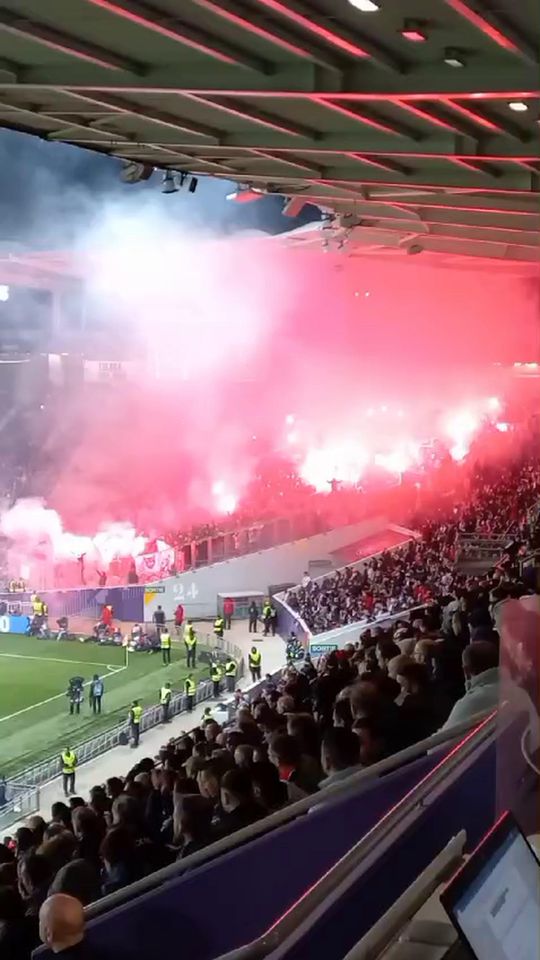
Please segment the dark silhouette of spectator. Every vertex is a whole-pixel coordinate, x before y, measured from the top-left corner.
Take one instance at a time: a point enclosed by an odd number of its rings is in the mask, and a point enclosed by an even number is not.
[[[362,767],[370,766],[385,758],[389,753],[388,745],[385,727],[376,717],[365,717],[354,721],[353,730],[358,737],[360,746],[359,753],[360,763]]]
[[[252,765],[250,771],[253,787],[254,796],[257,801],[265,810],[269,814],[281,809],[289,803],[287,784],[280,779],[279,772],[276,766],[268,760],[260,760]]]
[[[99,870],[94,863],[83,859],[76,859],[67,863],[58,871],[51,884],[48,891],[48,897],[59,892],[76,898],[84,906],[94,902],[101,897],[101,887]]]
[[[125,827],[117,826],[109,830],[102,842],[100,851],[104,866],[102,886],[103,895],[111,893],[133,882],[139,878],[140,873],[137,862],[135,839],[131,830]]]
[[[75,809],[72,817],[74,834],[78,842],[78,851],[79,857],[98,867],[100,863],[100,847],[105,831],[104,821],[89,807],[85,806]]]
[[[322,788],[343,780],[359,769],[360,759],[360,744],[358,735],[351,730],[338,727],[328,729],[324,734],[321,746],[321,763],[325,776],[318,786]]]
[[[412,744],[428,737],[438,729],[447,717],[451,706],[450,702],[442,697],[430,681],[429,671],[424,664],[411,662],[403,665],[398,675],[398,679],[403,695],[400,708],[400,716],[407,733],[407,737]]]
[[[177,857],[182,859],[203,848],[214,839],[212,833],[212,820],[214,809],[212,801],[199,795],[176,795],[174,811],[174,843],[178,850]]]
[[[226,772],[222,778],[220,791],[222,812],[217,828],[219,836],[226,836],[255,822],[264,816],[264,810],[255,800],[251,778],[247,770],[233,769]]]
[[[0,884],[0,957],[6,960],[29,960],[31,952],[38,944],[37,929],[33,930],[25,915],[24,903],[15,887]]]
[[[312,767],[306,771],[300,746],[296,739],[292,736],[278,733],[271,738],[269,749],[269,758],[278,768],[280,779],[286,783],[294,785],[298,790],[289,792],[290,800],[300,799],[299,790],[301,794],[314,793],[318,787],[318,781],[314,782]]]
[[[469,719],[489,709],[493,709],[499,705],[499,689],[500,685],[499,662],[499,653],[496,646],[488,641],[476,641],[465,648],[463,655],[463,668],[466,680],[467,688],[464,696],[455,703],[442,729],[448,729],[456,724]]]

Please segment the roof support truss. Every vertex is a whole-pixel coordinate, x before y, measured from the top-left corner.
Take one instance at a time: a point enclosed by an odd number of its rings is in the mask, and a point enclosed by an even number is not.
[[[153,32],[196,50],[226,64],[234,64],[257,71],[265,72],[271,65],[262,59],[251,55],[247,52],[224,42],[182,21],[180,17],[173,17],[158,14],[148,5],[140,0],[87,0],[87,2],[148,31]]]

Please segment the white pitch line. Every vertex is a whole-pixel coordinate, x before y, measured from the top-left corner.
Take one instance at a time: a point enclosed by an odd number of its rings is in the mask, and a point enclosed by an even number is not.
[[[8,653],[0,653],[0,657],[22,659],[37,660],[41,662],[51,662],[83,665],[92,665],[104,667],[108,667],[108,663],[101,662],[73,660],[61,658],[54,658],[45,656],[41,657],[31,655]]]
[[[61,698],[65,697],[67,693],[62,693],[51,697],[22,709],[11,714],[0,718],[0,723],[13,719],[32,710],[40,707]],[[97,664],[101,666],[106,666],[109,673],[105,675],[109,677],[126,669],[126,666],[114,667],[110,665],[102,664]],[[80,661],[59,661],[57,662],[80,663]],[[87,681],[83,686],[88,686],[93,681]],[[40,659],[42,658],[30,657],[26,657],[26,659]],[[10,655],[2,655],[5,656],[12,656]]]

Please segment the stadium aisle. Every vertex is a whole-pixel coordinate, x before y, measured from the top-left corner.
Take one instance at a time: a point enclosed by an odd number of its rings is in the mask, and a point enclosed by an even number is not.
[[[154,757],[162,746],[170,737],[176,737],[197,725],[202,716],[204,708],[213,701],[205,701],[189,715],[183,714],[175,718],[166,726],[160,725],[142,735],[139,748],[135,750],[127,746],[118,747],[80,767],[77,772],[76,785],[76,794],[86,799],[91,787],[104,782],[110,776],[125,775],[137,760],[147,756]],[[256,640],[262,653],[262,674],[271,673],[280,669],[285,663],[285,644],[280,636],[263,638],[260,632],[255,639],[253,634],[248,634],[247,621],[233,622],[232,629],[226,632],[226,639],[236,644],[242,649],[246,663],[249,650]],[[59,777],[40,788],[40,808],[37,812],[49,820],[51,803],[63,799],[62,781]],[[243,689],[252,685],[248,669],[239,685]],[[23,820],[9,828],[11,833],[24,824]]]

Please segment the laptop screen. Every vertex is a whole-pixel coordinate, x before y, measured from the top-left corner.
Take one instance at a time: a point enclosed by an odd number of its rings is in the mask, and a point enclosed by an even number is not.
[[[511,817],[507,817],[475,852],[464,868],[443,894],[442,901],[460,932],[478,960],[540,960],[540,865],[523,835]]]

